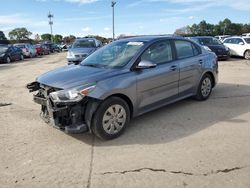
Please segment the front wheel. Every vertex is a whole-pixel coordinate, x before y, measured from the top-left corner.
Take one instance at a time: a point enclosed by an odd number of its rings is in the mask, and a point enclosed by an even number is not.
[[[244,58],[248,60],[250,60],[250,50],[247,50],[244,54]]]
[[[93,133],[97,136],[102,139],[107,140],[113,139],[119,136],[124,132],[126,127],[130,120],[130,111],[127,103],[122,99],[118,97],[110,97],[101,103],[98,108],[93,118],[92,125],[91,125]]]
[[[195,97],[197,100],[202,101],[208,99],[212,91],[213,83],[211,76],[209,74],[205,74],[202,78],[199,84],[196,96]]]

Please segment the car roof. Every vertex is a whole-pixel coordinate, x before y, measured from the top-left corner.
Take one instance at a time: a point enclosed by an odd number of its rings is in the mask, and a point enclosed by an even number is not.
[[[150,35],[148,36],[137,36],[125,38],[119,39],[119,41],[133,41],[131,42],[136,41],[149,42],[154,40],[161,39],[185,39],[184,37],[178,36],[162,35]]]
[[[202,38],[216,38],[212,36],[196,36],[194,37],[190,37],[193,38],[199,38],[197,39]]]

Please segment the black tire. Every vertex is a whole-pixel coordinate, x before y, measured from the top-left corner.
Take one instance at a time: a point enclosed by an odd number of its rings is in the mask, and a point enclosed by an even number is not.
[[[196,100],[203,101],[208,99],[211,94],[213,86],[213,80],[209,74],[205,74],[202,78],[199,84],[196,96],[195,97]],[[204,89],[204,87],[207,88],[207,89]],[[206,90],[206,92],[204,91]],[[207,86],[204,86],[205,85]]]
[[[250,60],[250,50],[246,50],[244,54],[244,58],[248,60]]]
[[[125,131],[126,127],[130,120],[130,112],[128,104],[122,99],[118,97],[111,97],[107,99],[100,104],[93,117],[91,125],[92,132],[98,137],[104,140],[108,140],[113,139],[118,137]],[[110,126],[110,131],[112,128],[111,128],[113,125],[113,130],[114,131],[112,134],[107,132],[108,130],[108,128],[106,128],[107,130],[105,130],[103,123],[104,119],[103,121],[104,115],[105,115],[109,114],[108,109],[112,109],[114,110],[116,108],[111,108],[115,106],[113,105],[116,105],[123,108],[124,111],[125,109],[126,114],[126,118],[122,126],[121,125],[114,125],[114,119]],[[114,129],[114,127],[120,126],[120,130]],[[118,119],[118,116],[115,117]],[[111,113],[110,116],[112,116]],[[107,121],[110,122],[110,120]]]

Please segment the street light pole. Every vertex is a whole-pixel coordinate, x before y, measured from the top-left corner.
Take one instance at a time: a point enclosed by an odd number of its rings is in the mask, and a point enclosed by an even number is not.
[[[113,19],[112,17],[113,21],[113,42],[115,38],[115,32],[114,19],[114,9],[116,2],[114,1],[111,2],[112,11]]]
[[[53,23],[52,18],[53,18],[53,14],[51,14],[50,11],[48,15],[50,28],[51,34],[51,42],[53,42],[53,34],[52,27]]]

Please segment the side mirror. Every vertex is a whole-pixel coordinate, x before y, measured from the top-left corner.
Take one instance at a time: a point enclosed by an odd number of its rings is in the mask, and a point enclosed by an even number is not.
[[[154,68],[158,65],[156,64],[155,64],[149,61],[143,60],[137,65],[136,69],[147,69]]]
[[[244,45],[244,43],[243,42],[239,42],[239,45]]]

